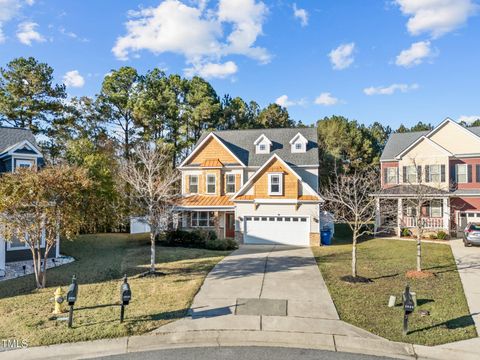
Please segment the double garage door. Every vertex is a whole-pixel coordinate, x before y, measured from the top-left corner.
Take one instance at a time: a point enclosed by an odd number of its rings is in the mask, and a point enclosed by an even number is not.
[[[308,216],[244,216],[244,244],[279,244],[301,246],[309,246],[310,221]]]

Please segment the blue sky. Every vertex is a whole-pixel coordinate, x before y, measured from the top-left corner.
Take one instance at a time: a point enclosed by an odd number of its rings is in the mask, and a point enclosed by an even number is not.
[[[293,119],[309,124],[320,118],[334,114],[343,115],[366,124],[378,121],[396,128],[401,123],[408,125],[421,121],[437,124],[448,116],[456,120],[480,117],[478,101],[480,18],[480,8],[474,0],[300,0],[295,1],[277,0],[196,0],[134,1],[0,0],[0,66],[19,56],[33,56],[55,68],[56,82],[66,82],[69,95],[94,95],[99,91],[103,76],[111,70],[126,65],[135,67],[141,72],[157,67],[187,76],[198,74],[208,78],[221,97],[226,93],[249,100],[255,100],[262,106],[275,101],[287,107]]]

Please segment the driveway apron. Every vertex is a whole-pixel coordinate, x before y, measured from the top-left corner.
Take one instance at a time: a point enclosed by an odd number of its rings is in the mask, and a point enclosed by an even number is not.
[[[156,332],[212,330],[244,330],[296,332],[332,334],[371,338],[379,338],[365,331],[340,321],[337,312],[310,248],[299,248],[277,245],[245,245],[222,260],[210,273],[196,296],[189,312],[189,317],[159,328]]]

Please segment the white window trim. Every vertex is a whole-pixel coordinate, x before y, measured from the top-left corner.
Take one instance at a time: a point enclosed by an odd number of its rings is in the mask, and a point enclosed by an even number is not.
[[[206,174],[205,187],[205,193],[208,194],[216,194],[217,191],[216,186],[216,174]],[[214,190],[213,192],[209,192],[208,189],[209,185],[211,185],[213,184],[209,184],[209,183],[208,179],[212,177],[214,178],[214,184],[213,182]]]
[[[396,167],[386,167],[387,174],[386,179],[386,184],[398,184],[398,168]],[[389,173],[389,172],[393,171],[394,173],[394,178],[395,180],[393,182],[391,181],[390,180],[391,177]]]
[[[441,165],[437,164],[433,165],[428,165],[429,167],[429,174],[428,178],[429,182],[440,183],[442,179],[441,175],[442,173],[441,169]],[[434,181],[433,179],[433,175],[437,175],[438,177],[438,181]],[[432,169],[437,168],[438,170],[438,172],[433,174]]]
[[[455,175],[456,177],[456,182],[460,184],[463,184],[468,183],[468,164],[456,164],[456,171]],[[465,181],[460,182],[459,179],[459,171],[458,171],[460,167],[464,167],[465,169]]]
[[[268,176],[268,195],[281,196],[283,195],[283,174],[281,173],[269,173]],[[277,192],[272,192],[271,187],[272,183],[271,180],[273,176],[278,176],[279,178],[279,191]]]
[[[30,249],[30,247],[27,242],[23,243],[23,246],[13,247],[11,242],[9,241],[7,241],[7,251],[14,251]],[[42,233],[42,237],[41,241],[40,248],[45,248],[45,228]]]
[[[234,174],[226,174],[226,183],[225,190],[226,188],[226,193],[235,193],[236,191],[236,175]],[[228,187],[228,185],[233,185],[234,191],[227,191]],[[229,182],[229,176],[233,178],[233,182]]]
[[[303,142],[302,142],[300,138],[297,141],[291,144],[291,152],[294,153],[305,153],[306,151],[306,144]],[[300,145],[300,148],[297,149],[297,145]]]
[[[443,205],[442,200],[431,200],[429,206],[429,216],[432,218],[441,218],[443,215]],[[432,207],[432,203],[437,203],[441,204],[438,206],[434,206],[438,209],[439,207],[440,211],[440,214],[437,216],[433,216],[432,211],[432,210],[435,207],[433,206]]]
[[[256,147],[256,153],[259,154],[269,154],[270,152],[270,145],[267,141],[263,140],[263,141],[257,144]],[[265,146],[265,150],[264,148],[262,151],[261,146]]]
[[[210,211],[193,211],[192,213],[191,211],[190,224],[192,228],[211,228],[216,226],[214,225],[210,225],[210,213],[214,213]],[[206,213],[207,215],[206,222],[207,220],[207,225],[204,226],[198,225],[198,223],[200,219],[198,218],[199,214],[200,213]],[[196,214],[197,217],[196,222],[197,220],[197,225],[194,225],[193,222],[194,221],[193,214]]]
[[[416,166],[414,165],[408,165],[407,168],[406,175],[406,179],[407,183],[414,184],[418,183],[418,171]],[[414,182],[410,181],[410,177],[413,176],[414,176]],[[413,169],[413,171],[409,171],[412,169]]]
[[[197,175],[188,175],[189,177],[188,192],[194,194],[198,194],[199,192],[199,176]],[[197,190],[196,192],[192,192],[191,189],[192,181],[191,183],[192,178],[196,178],[196,184]]]

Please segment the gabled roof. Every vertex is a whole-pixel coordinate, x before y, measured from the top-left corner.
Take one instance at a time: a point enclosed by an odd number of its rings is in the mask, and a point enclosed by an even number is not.
[[[35,138],[33,134],[30,130],[20,128],[4,127],[0,127],[0,154],[4,153],[16,145],[26,141],[32,145],[39,153],[41,150],[38,146],[36,142]]]
[[[221,144],[239,163],[240,165],[245,166],[244,162],[240,160],[234,152],[226,145],[222,139],[217,136],[214,132],[210,132],[200,138],[192,152],[185,158],[179,166],[180,167],[184,166],[193,155],[198,152],[198,151],[202,146],[203,144],[207,142],[208,139],[213,138]]]
[[[415,132],[399,133],[395,133],[391,135],[387,142],[383,152],[380,159],[381,161],[395,160],[398,155],[402,153],[408,148],[422,137],[429,137],[432,135],[447,123],[451,122],[461,127],[466,131],[472,134],[472,136],[476,136],[480,137],[480,127],[472,127],[466,128],[457,123],[451,119],[447,118],[445,120],[432,130]]]
[[[425,135],[419,138],[409,146],[396,156],[396,159],[400,159],[403,155],[409,151],[417,145],[424,141],[428,143],[442,152],[446,155],[448,156],[452,156],[453,154],[438,144],[431,140]]]
[[[294,166],[319,166],[319,160],[316,128],[277,128],[273,129],[259,129],[237,130],[215,131],[213,132],[223,143],[234,154],[247,166],[257,167],[262,165],[270,158],[272,154],[277,154],[288,164]],[[289,141],[299,133],[308,140],[306,152],[302,153],[292,153]],[[269,154],[256,154],[254,142],[263,134],[272,142],[271,151]],[[210,133],[204,133],[197,143],[195,150],[201,144]]]
[[[266,140],[266,142],[270,145],[272,145],[272,143],[268,137],[266,137],[263,133],[254,141],[254,145],[258,145],[261,141]]]
[[[319,195],[310,185],[303,181],[300,175],[296,172],[282,159],[276,154],[273,154],[253,175],[251,175],[247,182],[233,195],[232,200],[240,196],[256,181],[258,177],[272,161],[277,160],[292,174],[299,180],[300,180],[305,187],[313,194]],[[317,197],[320,199],[320,196]]]
[[[294,144],[299,138],[302,143],[308,143],[308,141],[301,133],[297,133],[289,142],[290,144]]]

